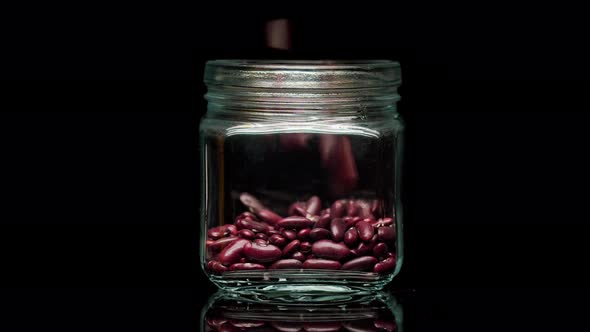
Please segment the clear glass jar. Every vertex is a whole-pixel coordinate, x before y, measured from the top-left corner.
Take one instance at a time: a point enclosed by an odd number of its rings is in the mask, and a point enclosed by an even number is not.
[[[285,302],[284,299],[263,299],[243,297],[236,293],[222,292],[213,295],[201,313],[201,331],[208,332],[240,331],[245,330],[249,332],[296,332],[300,331],[315,332],[335,332],[340,331],[363,332],[403,332],[403,311],[401,306],[393,295],[389,293],[382,292],[349,296],[332,296],[329,301],[306,301],[302,298],[294,299]]]
[[[244,291],[278,291],[285,289],[309,292],[374,290],[382,288],[399,272],[403,257],[400,182],[403,124],[396,110],[400,80],[400,64],[389,61],[284,61],[218,60],[208,62],[205,69],[208,109],[200,123],[200,147],[202,171],[201,230],[201,264],[206,274],[217,286]]]

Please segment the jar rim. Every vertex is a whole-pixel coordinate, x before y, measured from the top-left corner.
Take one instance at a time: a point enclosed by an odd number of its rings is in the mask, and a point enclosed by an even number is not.
[[[220,86],[250,88],[310,89],[339,89],[385,87],[399,86],[401,82],[401,71],[399,62],[387,60],[254,60],[225,59],[207,61],[204,80],[207,86]]]

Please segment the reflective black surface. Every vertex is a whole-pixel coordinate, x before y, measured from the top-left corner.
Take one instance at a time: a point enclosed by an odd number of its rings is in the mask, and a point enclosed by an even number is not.
[[[347,305],[351,316],[337,317],[346,311],[341,304],[333,305],[295,307],[292,303],[270,309],[274,306],[235,301],[219,301],[214,295],[198,289],[138,289],[111,288],[105,289],[17,289],[1,291],[2,330],[19,331],[50,330],[71,331],[209,331],[205,317],[212,318],[225,310],[234,324],[244,326],[244,317],[258,313],[258,321],[266,319],[266,332],[274,324],[282,328],[306,327],[310,330],[372,331],[384,331],[388,328],[406,332],[419,331],[547,331],[565,330],[582,331],[586,323],[588,306],[586,302],[589,291],[580,289],[444,289],[398,290],[385,297],[392,296],[389,302],[359,303]],[[326,318],[320,321],[336,323],[333,318],[338,318],[338,324],[314,324],[319,322],[316,318],[322,315]],[[380,329],[368,323],[377,321]],[[279,324],[288,320],[297,324]],[[395,320],[395,325],[382,323]],[[232,328],[222,330],[241,330]]]

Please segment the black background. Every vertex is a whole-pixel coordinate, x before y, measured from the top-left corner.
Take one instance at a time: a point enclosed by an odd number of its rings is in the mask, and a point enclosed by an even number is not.
[[[202,75],[205,60],[219,58],[381,58],[401,61],[403,73],[400,110],[407,124],[404,187],[406,262],[392,286],[407,293],[410,315],[418,324],[409,330],[528,328],[547,330],[566,325],[580,310],[588,278],[588,161],[588,52],[585,48],[587,29],[582,10],[565,4],[521,5],[495,3],[420,5],[339,5],[323,8],[294,3],[290,8],[199,4],[156,3],[45,4],[4,10],[2,37],[2,112],[0,134],[2,161],[2,217],[0,221],[1,280],[13,308],[52,307],[74,312],[80,321],[70,321],[72,328],[114,317],[136,322],[135,317],[149,317],[139,328],[175,327],[191,330],[196,316],[188,318],[214,289],[198,267],[198,182],[197,123],[204,110]],[[293,51],[283,52],[264,49],[264,21],[282,16],[293,19]],[[48,315],[48,322],[61,322],[62,315]],[[103,317],[93,316],[108,307]]]

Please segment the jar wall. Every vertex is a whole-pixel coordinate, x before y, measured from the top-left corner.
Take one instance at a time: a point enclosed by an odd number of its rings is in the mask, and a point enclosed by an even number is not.
[[[200,147],[202,171],[201,238],[201,263],[205,272],[215,284],[223,288],[273,289],[288,285],[311,285],[350,288],[379,289],[398,273],[403,259],[401,211],[399,187],[403,131],[403,124],[392,104],[353,113],[348,108],[344,113],[334,108],[330,112],[281,110],[254,112],[247,106],[229,106],[210,103],[208,111],[200,125]]]

